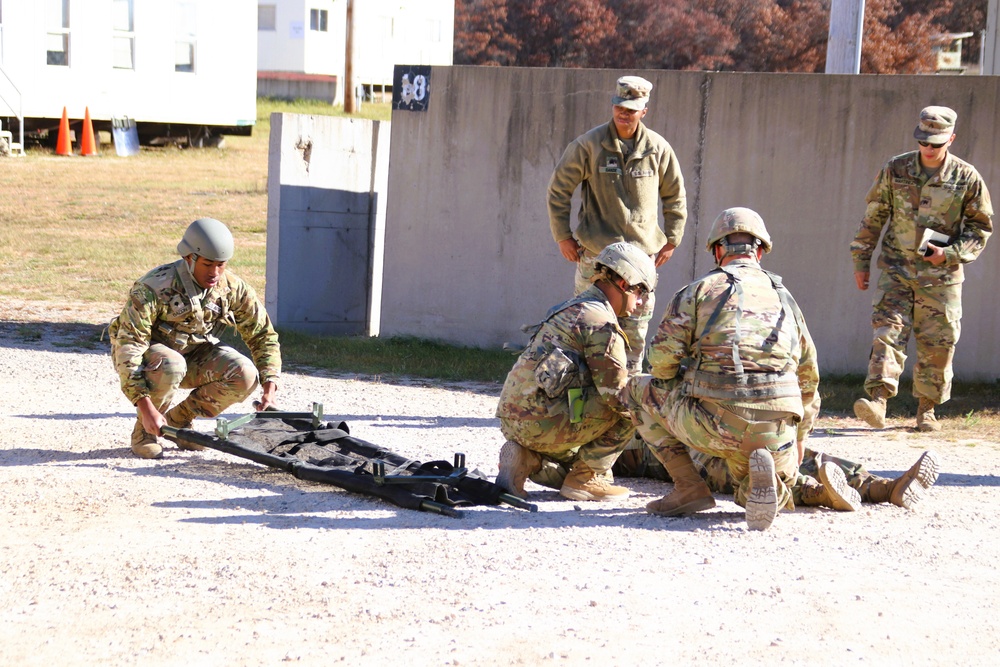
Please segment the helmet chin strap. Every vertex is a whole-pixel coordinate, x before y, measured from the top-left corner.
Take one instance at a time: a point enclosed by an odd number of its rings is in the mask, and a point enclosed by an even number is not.
[[[621,312],[616,311],[616,315],[620,317],[624,317],[628,314],[625,312],[625,307],[628,302],[628,295],[626,291],[618,285],[617,281],[609,280],[610,284],[620,293],[622,297]]]

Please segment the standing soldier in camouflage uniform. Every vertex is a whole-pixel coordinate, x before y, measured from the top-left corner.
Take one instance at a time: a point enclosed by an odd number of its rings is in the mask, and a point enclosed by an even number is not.
[[[866,198],[867,210],[851,247],[857,288],[868,289],[871,257],[884,228],[878,265],[882,270],[873,302],[873,342],[864,389],[871,398],[861,398],[853,404],[856,416],[875,428],[885,428],[887,400],[898,393],[898,379],[904,367],[906,346],[912,329],[916,342],[917,361],[913,373],[913,394],[919,401],[916,426],[919,431],[939,431],[933,407],[950,400],[953,355],[960,333],[962,283],[964,279],[963,265],[977,259],[992,232],[992,206],[988,190],[976,169],[948,151],[955,138],[954,129],[957,115],[950,107],[924,107],[914,134],[920,149],[891,158],[878,175]],[[919,250],[927,230],[940,233],[948,241],[928,244],[924,253]]]
[[[195,417],[215,417],[232,404],[242,401],[261,383],[264,395],[257,405],[259,411],[273,404],[281,365],[278,337],[261,302],[249,285],[225,269],[235,249],[232,235],[223,223],[207,217],[191,222],[177,248],[182,259],[153,269],[134,284],[127,304],[109,327],[114,365],[120,376],[123,394],[137,407],[138,418],[131,437],[132,452],[143,458],[159,458],[163,451],[157,437],[163,425],[188,429]],[[221,345],[217,336],[228,326],[235,327],[251,352],[252,361],[228,346]],[[184,400],[166,411],[179,387],[192,390]],[[196,445],[178,445],[184,449],[203,449]]]
[[[625,76],[618,79],[613,101],[612,121],[596,127],[575,139],[565,150],[550,180],[548,188],[548,206],[551,232],[565,260],[576,263],[575,290],[578,294],[590,286],[596,256],[608,245],[620,241],[630,242],[652,257],[657,268],[669,260],[675,248],[681,242],[687,215],[684,183],[677,157],[667,141],[642,123],[652,84],[641,77]],[[646,335],[654,307],[654,296],[651,292],[641,307],[621,322],[629,341],[628,357],[630,374],[641,370]],[[571,230],[571,198],[578,185],[582,190],[577,229]],[[662,231],[658,222],[658,201],[662,210],[664,225]]]
[[[654,263],[640,248],[621,241],[604,248],[596,259],[593,285],[575,297],[552,308],[539,325],[505,381],[497,411],[506,441],[500,452],[498,485],[524,499],[526,478],[559,489],[562,496],[574,500],[608,500],[628,497],[629,490],[609,483],[609,470],[636,430],[618,396],[628,379],[625,338],[617,320],[634,312],[655,286],[656,277]]]
[[[797,304],[777,276],[760,268],[760,257],[771,250],[771,239],[759,214],[745,207],[725,210],[714,222],[707,244],[719,267],[676,293],[666,311],[650,349],[651,375],[632,376],[625,393],[640,434],[675,481],[673,492],[647,505],[649,513],[672,517],[714,507],[713,494],[694,466],[687,447],[725,460],[735,486],[734,500],[745,507],[748,527],[760,531],[771,525],[780,507],[794,508],[790,488],[794,485],[806,438],[819,411],[817,352]],[[855,492],[843,495],[847,487],[842,472],[834,465],[822,469],[838,478],[829,481],[830,503],[838,509],[856,509],[858,500]]]

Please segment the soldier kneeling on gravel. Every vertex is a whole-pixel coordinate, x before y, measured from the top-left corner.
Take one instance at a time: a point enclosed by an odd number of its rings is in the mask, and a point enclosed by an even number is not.
[[[203,218],[191,222],[177,248],[182,259],[153,269],[133,285],[126,305],[109,327],[113,362],[119,374],[123,393],[137,409],[138,417],[130,439],[133,453],[143,458],[160,458],[163,448],[157,439],[162,427],[189,428],[196,417],[215,417],[233,404],[244,400],[261,384],[264,396],[256,406],[259,411],[273,404],[281,368],[279,339],[263,306],[252,287],[225,268],[234,253],[234,239],[228,228],[217,219]],[[253,360],[220,343],[218,336],[229,326],[234,327],[250,350]],[[167,410],[179,388],[192,390],[184,400]],[[178,445],[184,449],[204,449],[197,445]]]
[[[636,430],[619,396],[626,383],[628,339],[620,327],[619,318],[631,315],[656,285],[655,265],[648,255],[632,243],[620,242],[607,246],[597,257],[592,285],[577,296],[550,309],[506,378],[496,413],[507,441],[501,448],[497,484],[524,499],[526,478],[557,489],[567,499],[600,501],[627,498],[629,489],[611,484],[610,468]]]
[[[712,253],[718,268],[678,291],[668,306],[649,350],[652,375],[633,375],[623,395],[641,436],[674,479],[674,492],[647,505],[647,512],[664,516],[676,516],[715,507],[712,491],[698,473],[687,448],[725,459],[735,486],[734,500],[746,508],[746,523],[751,530],[768,529],[781,507],[794,508],[791,491],[808,435],[820,408],[818,356],[801,311],[779,277],[762,269],[759,259],[773,247],[762,217],[746,207],[723,210],[713,224],[706,247]],[[838,509],[857,509],[857,494],[850,495],[842,473],[826,487]]]

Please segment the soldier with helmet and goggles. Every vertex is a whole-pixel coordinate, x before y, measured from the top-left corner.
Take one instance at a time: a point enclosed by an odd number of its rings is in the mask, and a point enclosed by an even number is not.
[[[643,250],[628,242],[616,242],[605,247],[597,256],[591,286],[571,299],[551,308],[543,321],[531,329],[533,336],[505,380],[497,412],[506,441],[501,449],[497,483],[511,493],[525,499],[525,480],[560,490],[560,495],[573,500],[605,501],[626,498],[629,489],[611,484],[611,467],[636,430],[620,397],[628,376],[628,351],[631,345],[643,345],[642,341],[630,341],[618,321],[642,307],[643,299],[656,287],[655,263]]]
[[[277,333],[253,288],[225,268],[234,253],[233,235],[223,223],[211,218],[200,218],[189,225],[176,249],[182,259],[154,268],[134,284],[125,307],[109,327],[113,363],[120,376],[122,392],[137,409],[138,417],[131,436],[131,450],[141,458],[161,458],[163,449],[158,439],[162,427],[189,428],[195,417],[215,417],[231,405],[245,400],[260,384],[264,392],[257,408],[262,411],[273,403],[282,366]],[[234,327],[248,347],[252,360],[220,342],[218,336],[229,326]],[[190,389],[188,396],[168,410],[178,389]],[[203,449],[197,445],[179,445],[186,449]]]

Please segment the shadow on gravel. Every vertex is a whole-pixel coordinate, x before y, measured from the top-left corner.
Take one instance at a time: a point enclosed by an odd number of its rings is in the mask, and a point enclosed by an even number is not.
[[[24,322],[0,321],[0,346],[5,348],[81,354],[110,354],[110,346],[107,336],[104,332],[106,325],[98,325],[82,323]]]
[[[423,429],[432,428],[499,427],[499,420],[495,418],[426,416],[416,415],[395,415],[381,414],[361,415],[330,412],[324,404],[324,419],[332,422],[347,421],[350,425],[357,421],[366,421],[365,428],[406,428]],[[76,413],[54,414],[21,414],[9,415],[13,417],[36,420],[63,421],[82,421],[115,418],[126,418],[130,420],[135,418],[135,412],[117,412],[113,413]],[[227,412],[220,416],[232,419],[244,416],[243,413]],[[214,420],[206,419],[197,423],[211,424],[209,430],[214,427]],[[128,437],[128,432],[123,431],[123,438]],[[203,426],[198,428],[205,430]]]
[[[823,427],[815,429],[809,436],[810,439],[817,438],[854,437],[862,436],[866,434],[881,434],[897,432],[914,432],[916,428],[905,426],[887,426],[886,428],[876,431],[868,427]]]
[[[0,467],[45,464],[76,463],[83,461],[110,460],[120,460],[134,457],[129,448],[123,446],[119,448],[111,448],[79,452],[71,452],[33,448],[13,448],[0,450]]]

